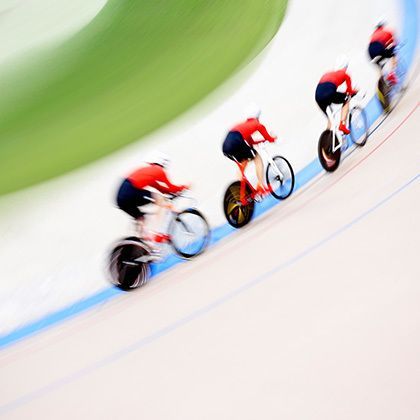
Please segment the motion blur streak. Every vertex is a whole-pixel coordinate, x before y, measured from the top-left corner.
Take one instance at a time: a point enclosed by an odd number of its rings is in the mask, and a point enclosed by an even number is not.
[[[269,271],[264,273],[245,284],[239,288],[234,290],[208,305],[173,323],[161,329],[146,337],[142,338],[131,345],[88,367],[78,371],[71,375],[53,383],[34,392],[21,397],[10,403],[0,407],[0,416],[46,394],[58,388],[75,381],[87,375],[100,368],[116,361],[122,358],[132,352],[146,346],[203,316],[251,288],[255,287],[261,283],[269,279],[274,274],[294,264],[343,233],[397,196],[420,179],[420,174],[417,174],[397,189],[376,204],[318,242],[307,248],[287,261],[284,261]]]
[[[114,287],[109,287],[99,293],[86,298],[60,311],[56,312],[37,321],[15,330],[8,334],[0,336],[0,349],[4,348],[36,333],[81,313],[97,305],[125,293]],[[418,108],[418,102],[414,107],[392,132],[387,135],[371,152],[356,164],[341,175],[331,184],[326,188],[328,189],[332,187],[376,150],[403,126],[406,121],[413,115]],[[161,273],[182,262],[177,256],[171,256],[163,263],[153,266],[153,276]],[[214,245],[235,230],[226,224],[213,230],[211,241]],[[296,189],[303,186],[319,173],[319,168],[308,177],[306,173],[313,169],[314,165],[310,165],[302,171],[297,176],[298,181],[301,180],[299,185]],[[275,199],[268,198],[265,202],[260,205],[256,213],[260,215],[266,212],[278,203]],[[316,160],[318,167],[320,163]],[[301,181],[305,179],[305,182]]]

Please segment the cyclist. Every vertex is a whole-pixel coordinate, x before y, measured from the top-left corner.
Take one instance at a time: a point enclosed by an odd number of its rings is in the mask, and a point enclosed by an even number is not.
[[[162,194],[176,194],[190,187],[186,185],[175,185],[170,182],[165,171],[170,162],[168,157],[165,154],[160,153],[148,160],[146,165],[141,167],[128,175],[121,184],[117,194],[116,200],[118,207],[136,220],[137,225],[140,237],[143,237],[144,217],[144,213],[138,208],[153,202],[158,208],[156,215],[156,226],[161,226],[161,220],[163,209],[173,209],[171,202],[165,198]],[[154,233],[153,241],[160,242],[168,237],[161,233]]]
[[[247,112],[248,117],[245,121],[234,126],[229,132],[223,143],[222,149],[225,156],[241,165],[243,172],[251,160],[254,160],[258,183],[257,187],[257,191],[262,194],[268,192],[268,189],[264,187],[263,178],[263,162],[261,157],[252,146],[265,141],[274,142],[277,138],[270,135],[264,125],[260,123],[259,119],[262,111],[253,105]],[[252,136],[258,133],[263,136],[264,140],[254,140]]]
[[[379,67],[382,76],[381,67],[381,63],[390,58],[391,70],[388,75],[387,79],[391,85],[397,84],[398,80],[396,75],[397,59],[395,53],[396,44],[393,32],[389,29],[385,29],[386,22],[384,19],[380,19],[377,23],[374,31],[371,37],[368,49],[368,53],[372,61],[375,60]]]
[[[347,72],[348,64],[347,56],[339,56],[336,62],[335,70],[324,74],[321,78],[316,88],[315,99],[320,108],[327,117],[327,129],[331,131],[331,120],[328,118],[327,109],[332,103],[339,104],[343,104],[341,112],[341,118],[339,128],[340,131],[345,134],[350,134],[350,130],[346,127],[346,123],[349,110],[349,103],[350,97],[356,94],[358,91],[353,89],[351,79]],[[346,85],[346,92],[341,92],[338,90],[340,86],[345,83]]]

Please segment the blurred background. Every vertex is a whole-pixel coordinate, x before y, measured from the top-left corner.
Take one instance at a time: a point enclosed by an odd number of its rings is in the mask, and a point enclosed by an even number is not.
[[[417,262],[419,186],[418,101],[419,0],[319,0],[0,0],[0,413],[16,418],[175,418],[233,418],[412,419],[420,412],[418,363],[419,269]],[[194,261],[177,265],[130,294],[110,285],[106,262],[109,251],[117,239],[133,234],[132,222],[114,203],[121,180],[157,148],[171,156],[170,177],[176,183],[192,183],[191,193],[214,230],[220,229],[222,240]],[[279,140],[267,150],[288,158],[297,176],[296,191],[280,205],[269,209],[243,230],[228,233],[222,203],[225,187],[238,176],[236,166],[222,155],[221,144],[228,130],[244,118],[243,109],[252,101],[262,109],[261,120]],[[346,151],[337,173],[325,174],[318,161],[318,140],[326,122],[313,97],[321,75],[334,68],[336,57],[344,53],[349,57],[349,72],[357,88],[365,94],[361,104],[367,111],[372,133],[365,147]],[[378,17],[384,17],[402,45],[400,54],[409,83],[392,114],[384,115],[376,97],[378,72],[367,56],[367,46]]]

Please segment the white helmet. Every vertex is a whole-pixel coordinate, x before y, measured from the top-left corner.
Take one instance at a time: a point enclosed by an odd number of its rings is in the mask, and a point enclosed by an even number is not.
[[[261,110],[258,106],[258,105],[254,103],[250,103],[245,110],[246,117],[249,118],[254,118],[259,119],[261,114]]]
[[[375,28],[379,28],[387,25],[387,21],[383,16],[379,18],[378,18],[375,23]]]
[[[347,70],[349,64],[349,60],[347,56],[343,54],[339,56],[338,56],[336,60],[335,66],[335,70],[339,70],[343,69]]]
[[[150,156],[146,161],[146,163],[159,165],[160,166],[164,168],[166,168],[170,163],[170,159],[168,155],[162,152],[158,151],[150,155]]]

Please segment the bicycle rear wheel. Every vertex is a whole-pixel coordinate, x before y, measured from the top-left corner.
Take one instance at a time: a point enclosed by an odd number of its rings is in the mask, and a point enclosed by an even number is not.
[[[366,113],[362,108],[358,106],[354,106],[350,112],[349,119],[350,137],[353,143],[359,146],[363,146],[365,145],[369,135],[368,123]]]
[[[390,112],[391,98],[391,89],[387,82],[385,81],[383,77],[380,77],[377,87],[377,95],[380,102],[383,108],[383,109],[386,113]]]
[[[204,251],[208,244],[210,239],[210,228],[204,216],[196,209],[186,209],[180,213],[172,220],[168,230],[168,232],[171,238],[171,244],[177,254],[182,257],[187,259],[196,256]]]
[[[295,181],[295,177],[293,169],[289,162],[284,157],[280,156],[274,156],[273,160],[275,164],[275,168],[270,162],[267,166],[266,171],[266,180],[267,184],[271,189],[271,193],[277,200],[285,199],[290,196],[294,188]]]
[[[252,196],[252,192],[249,186],[245,184],[246,205],[242,204],[240,195],[241,183],[239,180],[229,185],[225,193],[223,203],[225,217],[230,225],[235,228],[240,228],[248,224],[252,217],[254,212],[255,203],[251,196]]]
[[[144,285],[149,277],[149,270],[148,263],[136,261],[139,258],[149,255],[149,249],[138,237],[129,237],[119,242],[111,252],[109,258],[109,269],[111,277],[111,282],[118,287],[126,291],[134,289]]]
[[[331,172],[335,171],[338,167],[340,162],[341,154],[341,149],[339,148],[334,152],[332,151],[333,141],[332,130],[325,130],[321,135],[318,144],[318,155],[320,162],[322,166],[327,172]],[[336,143],[338,141],[336,137]]]

